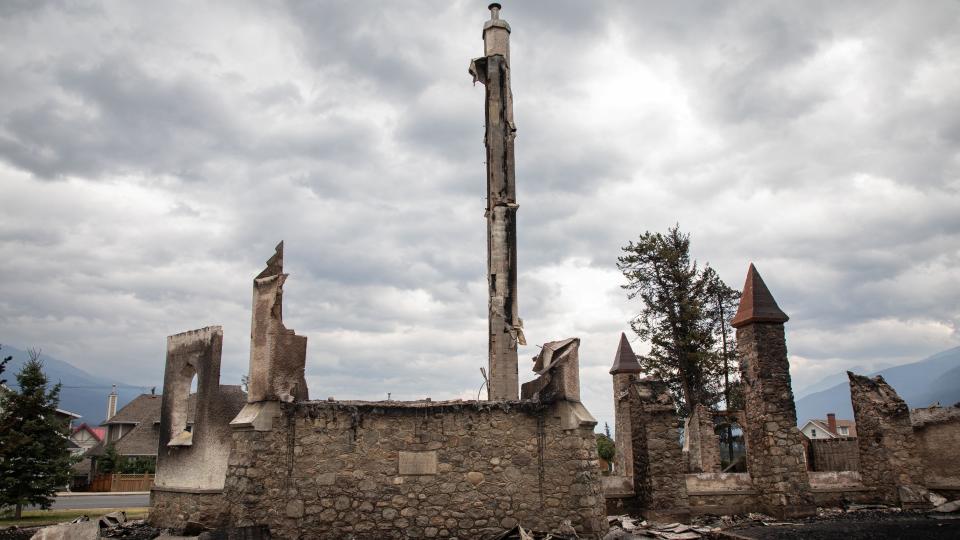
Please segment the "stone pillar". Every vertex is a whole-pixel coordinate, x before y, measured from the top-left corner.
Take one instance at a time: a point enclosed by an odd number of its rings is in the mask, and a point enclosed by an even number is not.
[[[509,48],[510,25],[499,18],[500,4],[490,4],[491,19],[485,23],[483,31],[484,56],[471,61],[470,74],[486,86],[485,135],[487,174],[487,204],[485,215],[487,222],[488,276],[488,367],[489,371],[488,398],[492,400],[518,400],[519,386],[517,346],[526,344],[517,305],[517,258],[516,215],[518,207],[516,200],[514,155],[514,141],[516,129],[513,119],[512,95],[510,83]]]
[[[706,473],[720,472],[721,461],[720,457],[719,438],[714,430],[713,411],[701,404],[697,404],[686,422],[685,443],[688,452],[689,466],[689,472],[694,473],[708,472]]]
[[[620,340],[610,372],[613,380],[613,394],[615,421],[615,439],[616,453],[614,457],[614,475],[633,478],[633,457],[630,412],[628,392],[633,382],[642,370],[625,334],[621,333]]]
[[[688,521],[689,510],[685,476],[685,465],[683,461],[679,430],[680,422],[676,412],[676,408],[666,383],[655,379],[646,378],[635,381],[629,393],[629,402],[634,463],[633,467],[636,510],[642,514],[644,518],[653,520]]]
[[[748,447],[747,458],[748,469],[764,511],[779,518],[813,515],[816,511],[811,495],[802,436],[796,425],[796,411],[792,391],[784,329],[788,317],[778,306],[752,263],[749,268],[738,312],[731,323],[736,330],[745,400],[745,422],[743,426]]]
[[[852,404],[856,425],[860,468],[863,485],[874,489],[879,501],[892,505],[900,505],[906,508],[921,508],[927,506],[926,490],[922,487],[924,472],[913,430],[908,406],[884,380],[881,375],[871,378],[848,372]]]

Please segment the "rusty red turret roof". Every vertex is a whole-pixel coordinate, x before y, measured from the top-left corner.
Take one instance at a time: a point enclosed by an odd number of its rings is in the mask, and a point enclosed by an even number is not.
[[[753,264],[751,262],[747,275],[738,310],[731,324],[735,329],[749,324],[760,322],[775,323],[783,323],[789,320],[788,316],[781,310]]]
[[[609,374],[628,373],[640,373],[642,370],[630,345],[624,333],[621,333],[620,341],[616,352],[614,362]]]

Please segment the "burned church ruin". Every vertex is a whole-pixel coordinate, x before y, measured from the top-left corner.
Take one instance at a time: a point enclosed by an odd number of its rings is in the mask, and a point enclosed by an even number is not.
[[[488,312],[487,400],[401,401],[310,400],[305,377],[308,339],[283,325],[284,247],[282,241],[253,280],[248,389],[219,384],[223,328],[213,326],[169,336],[167,346],[156,484],[151,493],[150,524],[165,528],[266,526],[275,538],[483,538],[517,526],[548,531],[574,530],[582,538],[600,538],[607,530],[607,515],[628,513],[654,520],[681,521],[698,514],[731,514],[760,511],[781,518],[810,516],[820,507],[855,502],[926,508],[940,500],[960,497],[960,467],[943,449],[960,445],[960,407],[909,409],[884,379],[848,375],[859,438],[826,445],[807,441],[798,430],[784,327],[788,320],[753,264],[749,267],[739,309],[730,324],[736,329],[744,402],[742,410],[719,411],[696,405],[687,419],[680,418],[666,383],[644,375],[626,336],[621,334],[611,370],[617,445],[613,476],[601,475],[594,432],[596,422],[580,400],[579,337],[546,342],[532,364],[536,378],[520,386],[517,346],[526,344],[517,302],[517,210],[509,26],[494,3],[482,30],[484,55],[469,62],[469,74],[485,88],[486,199]],[[730,436],[734,425],[744,434],[736,452]],[[196,399],[189,396],[196,380]]]
[[[249,386],[245,396],[238,388],[218,384],[223,334],[221,327],[210,327],[168,337],[157,482],[151,493],[150,523],[160,528],[266,525],[276,538],[388,538],[479,537],[518,525],[545,530],[573,529],[583,537],[599,537],[607,527],[594,433],[596,422],[580,401],[578,338],[569,338],[545,344],[533,365],[537,378],[519,388],[517,347],[526,343],[517,309],[517,210],[514,167],[514,123],[510,82],[509,25],[499,17],[500,5],[490,5],[491,17],[483,26],[484,56],[470,62],[469,73],[485,87],[489,314],[488,401],[310,401],[305,380],[306,339],[283,324],[283,243],[253,280]],[[189,424],[188,399],[193,376],[198,380],[194,422]]]
[[[745,405],[743,410],[714,411],[700,405],[682,422],[664,382],[643,377],[626,337],[622,335],[610,372],[613,378],[617,437],[616,474],[602,479],[609,514],[629,513],[650,519],[684,520],[695,514],[737,514],[759,511],[782,519],[814,515],[817,507],[834,507],[852,503],[894,505],[906,509],[923,509],[960,497],[960,464],[943,450],[960,444],[960,407],[934,407],[911,410],[881,376],[870,378],[848,373],[858,437],[827,442],[809,441],[799,432],[791,386],[784,324],[790,319],[780,308],[755,267],[749,266],[740,306],[730,325],[736,328]],[[719,433],[733,422],[743,428],[746,472],[721,470]],[[817,467],[812,455],[835,457],[828,467]]]

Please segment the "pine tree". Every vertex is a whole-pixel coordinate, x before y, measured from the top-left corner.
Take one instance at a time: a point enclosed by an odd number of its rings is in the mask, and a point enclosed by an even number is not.
[[[73,459],[68,450],[69,426],[55,415],[59,402],[60,384],[47,388],[48,381],[37,352],[31,351],[31,357],[16,376],[19,389],[11,389],[0,395],[0,506],[15,506],[15,519],[21,519],[23,505],[37,505],[47,510],[54,501],[55,493],[69,483]]]
[[[12,356],[8,356],[0,360],[0,387],[6,384],[7,380],[2,377],[2,373],[3,374],[6,368],[7,363],[8,363],[12,360]]]
[[[698,404],[714,406],[724,393],[724,374],[730,371],[731,356],[722,354],[722,343],[725,334],[730,351],[730,335],[723,333],[732,314],[730,307],[740,293],[725,285],[709,266],[702,268],[689,255],[690,237],[674,225],[666,234],[646,232],[635,242],[631,241],[622,250],[625,254],[618,258],[618,267],[627,279],[623,288],[629,291],[628,299],[640,298],[643,305],[640,314],[630,321],[631,327],[641,339],[650,343],[651,351],[647,356],[638,356],[638,361],[647,373],[658,377],[667,383],[677,403],[680,414],[685,416]]]

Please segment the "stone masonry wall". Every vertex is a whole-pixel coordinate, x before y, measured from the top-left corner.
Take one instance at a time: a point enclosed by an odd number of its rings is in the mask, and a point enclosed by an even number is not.
[[[923,468],[914,436],[908,406],[884,380],[881,376],[870,378],[848,372],[853,410],[857,428],[861,476],[864,485],[875,489],[878,500],[891,505],[916,503],[910,495],[912,487],[923,484]]]
[[[222,527],[228,525],[228,517],[227,509],[222,492],[218,490],[170,490],[155,487],[150,492],[150,510],[149,514],[150,522],[156,526],[182,528],[189,522],[197,523],[210,528]]]
[[[614,458],[614,475],[633,478],[633,455],[629,408],[629,400],[627,394],[634,378],[633,374],[626,373],[613,375],[613,382],[615,414],[615,438],[616,452]]]
[[[634,482],[636,510],[649,519],[667,519],[684,520],[689,514],[685,478],[685,471],[679,434],[680,422],[665,382],[649,379],[643,379],[636,382],[630,393],[630,418],[632,430],[634,459]]]
[[[924,478],[926,486],[931,489],[939,489],[960,490],[960,461],[953,452],[943,450],[960,448],[960,407],[934,407],[911,410],[911,417],[914,433],[917,440],[924,471]]]
[[[741,373],[744,384],[746,422],[742,425],[748,445],[747,458],[748,470],[766,511],[779,517],[809,513],[815,510],[812,501],[802,436],[796,426],[796,414],[791,385],[783,323],[755,323],[737,328],[738,347],[741,357]]]
[[[271,431],[238,430],[233,433],[233,445],[224,493],[234,525],[267,524],[277,538],[422,538],[445,537],[474,538],[521,523],[527,528],[557,530],[567,519],[583,538],[597,538],[607,527],[594,437],[591,428],[562,429],[554,407],[528,402],[419,402],[305,402],[286,405]]]
[[[714,428],[713,414],[711,410],[701,404],[697,404],[687,422],[686,443],[688,449],[689,473],[709,473],[720,472],[721,461],[720,457],[719,438],[716,434]]]

